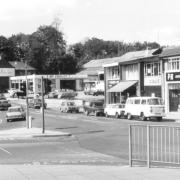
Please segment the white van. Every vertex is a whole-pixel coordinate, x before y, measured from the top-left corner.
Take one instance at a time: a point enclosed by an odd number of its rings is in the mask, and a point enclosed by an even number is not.
[[[165,108],[162,102],[162,99],[157,97],[131,97],[127,99],[125,106],[125,114],[127,117],[127,119],[132,119],[133,116],[138,116],[141,120],[145,120],[151,118],[155,118],[159,120],[162,120],[162,117],[165,116]]]

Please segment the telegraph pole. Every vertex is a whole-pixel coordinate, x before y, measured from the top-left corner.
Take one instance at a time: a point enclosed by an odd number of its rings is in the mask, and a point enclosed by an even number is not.
[[[28,100],[28,85],[27,72],[27,61],[25,61],[25,70],[26,84],[26,126],[29,130],[29,113]]]
[[[45,131],[45,125],[44,112],[44,85],[43,81],[44,83],[43,77],[42,75],[41,82],[41,86],[42,100],[42,106],[41,104],[42,112],[42,132],[44,135]]]

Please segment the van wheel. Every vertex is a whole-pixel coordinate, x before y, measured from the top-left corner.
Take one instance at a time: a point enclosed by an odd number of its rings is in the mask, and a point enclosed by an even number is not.
[[[130,120],[132,119],[132,115],[129,113],[127,113],[127,119]]]
[[[107,112],[105,114],[106,119],[107,118],[109,117],[109,116]]]
[[[119,117],[119,115],[116,111],[115,118],[118,119]]]
[[[144,121],[148,118],[145,117],[143,112],[141,112],[140,116],[140,120]]]

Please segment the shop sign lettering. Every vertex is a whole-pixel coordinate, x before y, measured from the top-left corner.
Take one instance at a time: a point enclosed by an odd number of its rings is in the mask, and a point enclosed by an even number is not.
[[[166,76],[166,81],[180,81],[180,72],[175,72],[171,73],[167,73]]]
[[[144,85],[147,86],[161,86],[161,76],[148,76],[144,78]]]

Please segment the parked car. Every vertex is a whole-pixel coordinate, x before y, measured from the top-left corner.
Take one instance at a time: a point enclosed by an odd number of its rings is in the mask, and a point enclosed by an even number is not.
[[[79,112],[79,108],[75,103],[74,101],[68,100],[66,101],[62,101],[60,105],[60,111],[63,112],[67,112],[65,113],[72,112],[70,113],[74,112],[78,113]]]
[[[104,112],[106,117],[113,116],[115,116],[117,118],[124,118],[125,106],[125,104],[107,104],[105,107]]]
[[[86,115],[90,115],[91,114],[96,116],[100,115],[104,115],[104,101],[96,100],[88,100],[84,102],[84,112]]]
[[[26,92],[21,90],[15,89],[14,88],[9,90],[8,90],[10,97],[15,98],[16,98],[19,97],[17,98],[21,97],[25,97],[26,96]]]
[[[104,91],[101,91],[97,90],[99,91],[94,91],[93,94],[93,96],[104,95]]]
[[[137,116],[142,120],[150,119],[151,118],[155,118],[159,120],[162,120],[162,117],[165,116],[165,108],[163,104],[162,99],[157,97],[131,97],[127,99],[125,106],[125,114],[127,117],[127,119],[132,119],[133,116]]]
[[[35,98],[31,99],[29,99],[28,104],[30,108],[40,109],[42,106],[42,99],[38,98],[33,99]],[[44,103],[44,109],[48,108],[47,107],[47,103],[45,101]]]
[[[5,94],[0,94],[0,110],[7,110],[11,105],[11,104],[6,98],[4,95]]]
[[[75,92],[60,92],[58,96],[59,99],[73,99],[76,95],[77,97],[77,93]]]
[[[22,106],[16,106],[12,107],[9,107],[7,113],[6,114],[6,118],[7,122],[10,122],[14,120],[25,120],[26,118],[26,114]]]
[[[50,91],[47,95],[48,98],[58,98],[58,93],[53,91],[51,93]]]

